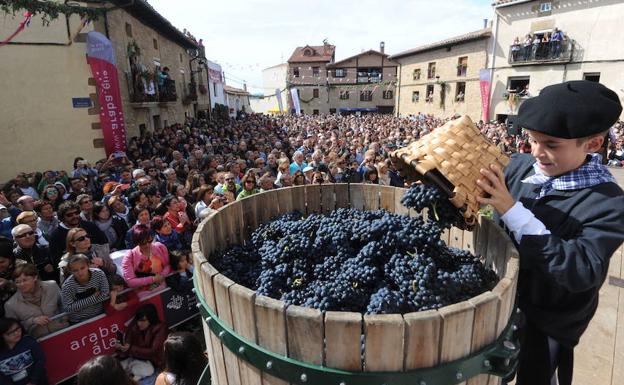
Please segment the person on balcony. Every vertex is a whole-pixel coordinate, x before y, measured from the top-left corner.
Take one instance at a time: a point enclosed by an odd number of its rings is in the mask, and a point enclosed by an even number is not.
[[[514,62],[518,60],[518,56],[521,49],[520,41],[519,37],[515,37],[514,41],[511,48],[512,60]]]
[[[541,41],[541,38],[537,35],[536,34],[533,38],[532,43],[532,49],[530,59],[533,60],[537,60],[538,58],[538,52]]]
[[[525,61],[529,60],[531,52],[531,48],[532,40],[533,40],[530,34],[526,34],[523,44],[523,61]]]
[[[561,31],[557,28],[555,28],[552,34],[550,42],[551,50],[551,56],[556,59],[560,57],[562,47],[562,43],[564,39],[564,35],[562,31]]]
[[[159,93],[163,96],[167,95],[167,90],[166,88],[167,82],[170,78],[169,73],[169,69],[168,67],[164,67],[161,71],[158,72],[158,81]]]

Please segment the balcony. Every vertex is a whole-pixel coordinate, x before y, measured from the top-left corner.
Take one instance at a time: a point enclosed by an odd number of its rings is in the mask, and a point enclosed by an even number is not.
[[[137,72],[126,74],[127,82],[129,90],[130,102],[135,107],[143,107],[158,103],[177,102],[177,94],[175,81],[171,79],[165,79],[163,84],[160,88],[157,83],[156,77],[149,73],[142,73]]]
[[[183,96],[182,103],[187,105],[192,103],[193,102],[198,100],[197,88],[197,84],[194,82],[190,82],[184,90],[184,94]]]
[[[508,63],[515,66],[526,65],[533,65],[567,63],[571,62],[573,56],[574,46],[574,40],[569,39],[559,42],[541,42],[536,45],[533,44],[526,47],[520,44],[514,44],[510,46],[508,56]]]
[[[382,81],[382,73],[381,69],[377,68],[364,68],[362,69],[358,69],[357,74],[357,83],[378,83]]]

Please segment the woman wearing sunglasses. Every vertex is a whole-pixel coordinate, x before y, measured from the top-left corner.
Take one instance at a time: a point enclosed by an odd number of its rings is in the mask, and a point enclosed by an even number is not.
[[[61,284],[70,274],[68,267],[68,262],[71,256],[75,254],[83,254],[90,260],[90,267],[100,269],[108,276],[116,273],[117,267],[110,257],[105,247],[101,247],[92,244],[90,237],[84,229],[77,227],[69,230],[66,240],[66,252],[61,259],[59,264]]]

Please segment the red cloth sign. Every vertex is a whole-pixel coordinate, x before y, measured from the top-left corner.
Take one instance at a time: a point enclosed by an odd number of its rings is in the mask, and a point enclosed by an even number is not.
[[[126,131],[122,107],[122,103],[119,86],[119,82],[114,51],[112,44],[103,34],[95,31],[90,31],[87,36],[87,59],[97,84],[99,105],[100,105],[100,121],[104,138],[106,154],[109,155],[116,151],[126,152]]]
[[[490,98],[490,91],[491,83],[490,74],[490,70],[486,69],[480,69],[480,86],[482,102],[482,120],[486,122],[489,120]]]

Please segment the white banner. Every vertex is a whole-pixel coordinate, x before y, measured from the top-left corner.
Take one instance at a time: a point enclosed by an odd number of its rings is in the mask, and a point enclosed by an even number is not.
[[[295,88],[291,88],[291,90],[290,90],[293,103],[293,106],[297,115],[301,115],[300,103],[299,99],[298,90]]]
[[[277,99],[279,110],[280,114],[284,112],[283,109],[283,105],[282,101],[281,90],[278,88],[276,88],[275,93],[275,95]]]

